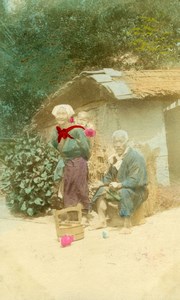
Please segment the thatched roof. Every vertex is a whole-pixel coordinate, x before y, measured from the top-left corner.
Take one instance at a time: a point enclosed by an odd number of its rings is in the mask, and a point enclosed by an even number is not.
[[[103,70],[93,71],[84,71],[62,87],[54,94],[47,99],[33,118],[33,124],[40,128],[46,127],[52,125],[54,122],[51,112],[54,106],[61,103],[67,103],[72,105],[74,109],[88,105],[99,105],[103,102],[129,100],[141,100],[149,98],[154,99],[162,97],[166,99],[169,97],[176,100],[180,95],[180,69],[164,70],[153,70],[131,71],[118,71],[113,69],[105,68]]]

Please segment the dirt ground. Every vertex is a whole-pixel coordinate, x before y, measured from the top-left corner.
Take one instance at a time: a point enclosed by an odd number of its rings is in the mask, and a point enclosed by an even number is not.
[[[175,208],[157,214],[146,219],[146,223],[140,226],[134,227],[130,235],[120,235],[120,229],[114,228],[108,228],[109,238],[103,239],[101,230],[90,231],[85,228],[85,238],[75,242],[70,247],[62,248],[57,240],[53,216],[49,216],[38,218],[32,220],[13,217],[8,211],[2,198],[0,204],[0,299],[5,300],[87,300],[95,299],[106,300],[180,300],[180,294],[180,215],[180,208]]]

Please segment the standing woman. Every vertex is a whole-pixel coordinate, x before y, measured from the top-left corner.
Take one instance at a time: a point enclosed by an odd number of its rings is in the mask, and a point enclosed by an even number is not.
[[[74,110],[71,106],[66,104],[62,104],[54,107],[52,114],[55,118],[58,124],[53,131],[52,140],[52,145],[58,150],[60,155],[59,159],[54,175],[54,179],[57,184],[61,186],[62,196],[60,196],[60,191],[58,192],[60,201],[61,199],[61,204],[60,208],[72,206],[76,206],[80,202],[82,205],[84,210],[88,212],[90,205],[88,194],[88,169],[87,162],[90,157],[90,143],[88,138],[86,137],[83,126],[77,125],[72,124],[72,118],[74,114]]]

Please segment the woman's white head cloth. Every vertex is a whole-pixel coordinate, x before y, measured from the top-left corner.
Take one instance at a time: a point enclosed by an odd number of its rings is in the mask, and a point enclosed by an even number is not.
[[[70,105],[66,104],[60,104],[62,105],[57,105],[53,108],[52,113],[53,116],[56,117],[57,117],[58,114],[62,109],[66,111],[69,117],[73,116],[75,113],[73,109]]]

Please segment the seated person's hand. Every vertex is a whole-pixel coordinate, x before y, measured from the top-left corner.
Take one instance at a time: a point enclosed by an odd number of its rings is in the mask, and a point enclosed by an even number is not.
[[[114,191],[120,189],[122,187],[121,183],[115,182],[111,182],[109,185],[110,190]]]

